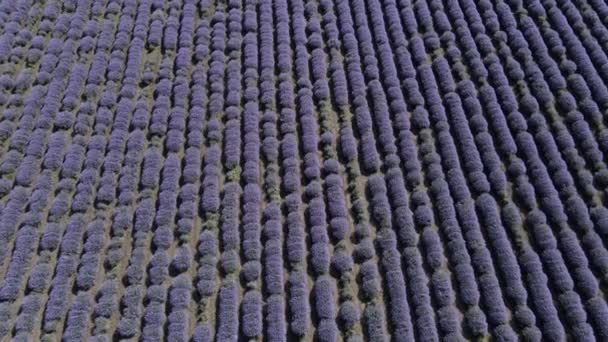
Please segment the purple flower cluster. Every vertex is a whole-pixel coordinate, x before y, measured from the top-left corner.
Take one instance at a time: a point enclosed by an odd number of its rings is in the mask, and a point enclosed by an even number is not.
[[[289,0],[70,0],[64,1],[0,0],[0,339],[55,341],[134,339],[148,341],[317,340],[321,341],[408,340],[594,341],[607,339],[608,207],[604,198],[608,182],[608,132],[604,113],[608,108],[608,4],[598,0],[323,0],[315,1]]]

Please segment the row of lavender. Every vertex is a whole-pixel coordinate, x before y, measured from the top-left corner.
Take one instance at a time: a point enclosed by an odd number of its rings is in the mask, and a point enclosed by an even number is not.
[[[0,0],[0,339],[66,341],[128,339],[185,341],[238,340],[452,340],[493,338],[499,340],[600,340],[608,338],[608,249],[608,208],[606,204],[608,136],[604,117],[608,107],[608,5],[599,0],[313,0],[180,0],[104,0],[100,1]]]

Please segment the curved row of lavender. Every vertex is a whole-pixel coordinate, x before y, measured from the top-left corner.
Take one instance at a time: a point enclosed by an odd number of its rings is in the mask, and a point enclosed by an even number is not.
[[[482,340],[511,341],[608,340],[608,85],[608,4],[597,0],[0,0],[0,341],[109,341],[125,339],[183,341],[440,341]]]

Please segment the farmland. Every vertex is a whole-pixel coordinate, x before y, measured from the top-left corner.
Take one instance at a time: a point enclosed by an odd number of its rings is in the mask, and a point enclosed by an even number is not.
[[[0,0],[0,341],[390,341],[608,341],[608,128],[608,3],[597,0]]]

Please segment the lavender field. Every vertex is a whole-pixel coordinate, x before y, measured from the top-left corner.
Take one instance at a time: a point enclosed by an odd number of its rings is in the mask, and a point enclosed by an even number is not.
[[[597,0],[0,0],[0,341],[445,341],[608,341],[608,2]]]

